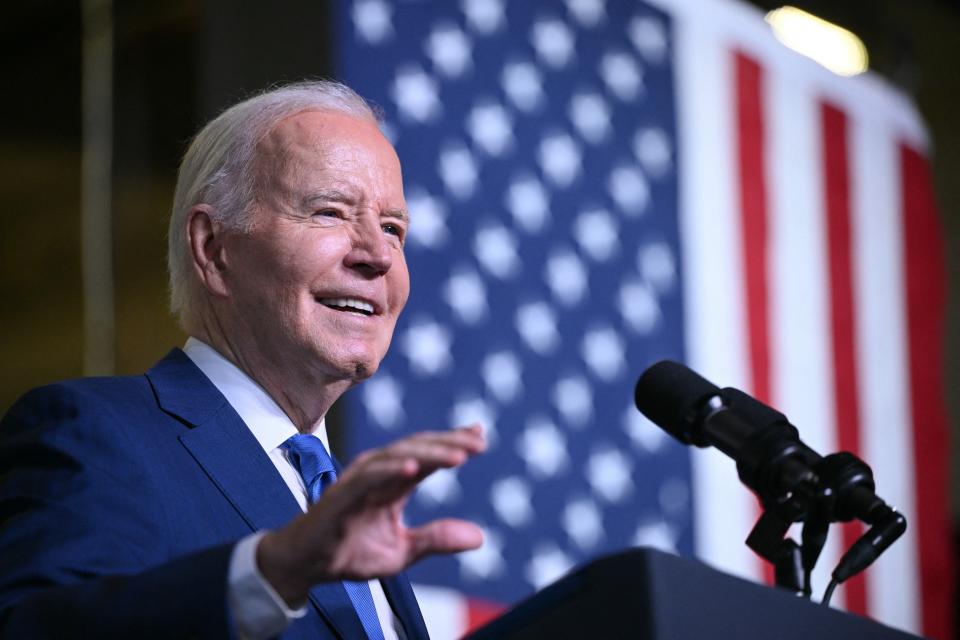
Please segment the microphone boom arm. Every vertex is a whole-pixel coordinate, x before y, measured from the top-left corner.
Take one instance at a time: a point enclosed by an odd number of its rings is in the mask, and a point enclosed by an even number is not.
[[[872,527],[846,552],[832,575],[837,585],[866,568],[906,530],[906,518],[876,496],[872,472],[867,464],[847,451],[822,457],[799,439],[799,432],[783,414],[743,392],[730,387],[722,389],[677,362],[662,361],[647,368],[637,383],[635,397],[638,410],[682,443],[703,447],[714,446],[736,461],[739,479],[757,495],[765,509],[746,542],[754,551],[777,566],[778,585],[810,595],[809,577],[824,544],[829,523],[858,519]],[[804,522],[803,548],[785,536],[792,522]]]

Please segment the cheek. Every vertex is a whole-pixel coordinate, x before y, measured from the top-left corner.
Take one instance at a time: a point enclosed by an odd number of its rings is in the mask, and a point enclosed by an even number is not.
[[[401,258],[395,263],[388,277],[393,277],[391,289],[393,293],[393,301],[395,309],[395,313],[399,314],[402,309],[405,305],[408,299],[410,291],[410,286],[409,273],[404,259],[401,254]]]
[[[280,284],[288,288],[309,289],[312,283],[321,275],[329,272],[332,267],[338,260],[342,252],[341,245],[343,245],[342,234],[327,234],[320,238],[315,238],[310,241],[306,239],[295,244],[290,244],[278,249],[278,255],[282,256],[274,266]]]

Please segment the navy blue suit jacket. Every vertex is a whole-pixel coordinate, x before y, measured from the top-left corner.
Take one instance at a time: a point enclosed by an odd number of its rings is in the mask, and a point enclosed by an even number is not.
[[[298,504],[262,448],[227,401],[181,350],[174,349],[144,376],[82,379],[55,384],[29,392],[12,407],[0,425],[0,635],[13,638],[62,637],[231,637],[235,634],[227,605],[227,571],[233,546],[239,538],[261,529],[280,527],[301,513]],[[311,592],[308,615],[292,624],[282,638],[364,638],[364,631],[341,584],[318,585]],[[402,575],[383,581],[387,597],[410,638],[427,638],[427,632],[408,581]]]

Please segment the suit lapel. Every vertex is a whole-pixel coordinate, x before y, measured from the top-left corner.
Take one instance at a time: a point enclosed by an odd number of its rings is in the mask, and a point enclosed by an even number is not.
[[[179,437],[180,441],[253,530],[279,528],[301,512],[298,504],[251,432],[218,390],[181,350],[175,349],[147,374],[157,394],[158,402],[163,410],[176,416],[193,428]]]
[[[381,580],[385,593],[393,611],[403,624],[408,640],[430,640],[422,615],[411,586],[405,574],[402,573],[396,576]]]
[[[180,349],[174,349],[147,374],[162,409],[193,428],[179,437],[180,441],[249,526],[251,532],[280,528],[303,512],[267,455],[240,417],[216,388]],[[363,638],[365,631],[341,583],[329,583],[315,586],[310,593],[310,600],[333,628],[344,638]]]

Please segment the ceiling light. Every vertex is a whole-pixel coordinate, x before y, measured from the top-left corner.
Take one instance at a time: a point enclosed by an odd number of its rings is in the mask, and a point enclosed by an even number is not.
[[[765,19],[771,26],[776,37],[788,47],[816,61],[839,75],[850,76],[862,73],[868,69],[868,58],[866,49],[862,41],[850,31],[797,8],[786,6],[767,13]]]

